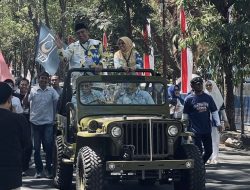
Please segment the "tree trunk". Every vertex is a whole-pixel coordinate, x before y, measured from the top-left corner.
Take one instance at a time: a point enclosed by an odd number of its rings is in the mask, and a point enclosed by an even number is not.
[[[226,64],[225,69],[224,67],[225,73],[225,79],[226,101],[226,112],[230,126],[230,130],[232,131],[236,131],[235,120],[235,112],[234,99],[233,86],[233,82],[232,65],[230,64]],[[226,63],[225,61],[224,63]]]
[[[224,44],[222,44],[220,48],[221,54],[223,58],[223,64],[225,75],[225,82],[226,102],[226,111],[228,119],[230,126],[230,130],[232,131],[236,131],[235,120],[235,112],[234,99],[233,86],[234,88],[233,81],[233,76],[232,69],[233,71],[232,65],[229,58],[230,56],[230,46],[227,40]],[[209,0],[216,8],[223,18],[222,20],[225,25],[229,24],[229,16],[228,11],[229,7],[233,4],[233,1],[225,0],[226,1]]]
[[[240,101],[241,117],[241,134],[244,134],[244,108],[243,93],[243,88],[244,76],[243,71],[241,71],[240,78],[241,78],[240,87]]]
[[[47,0],[43,0],[43,9],[45,17],[45,22],[47,27],[50,28],[49,20],[47,8]]]
[[[31,3],[28,7],[28,9],[29,17],[32,22],[34,29],[35,36],[34,41],[34,43],[37,43],[38,40],[37,40],[39,32],[38,20],[38,16],[36,12],[35,16],[33,16],[32,7]],[[31,79],[30,83],[32,81],[33,77],[36,77],[34,76],[35,72],[35,57],[34,55],[33,62],[32,67],[30,71],[31,75]],[[36,54],[37,53],[33,54],[36,55]]]
[[[59,35],[62,40],[65,41],[67,37],[66,37],[65,33],[66,23],[67,22],[66,19],[65,15],[66,9],[66,0],[59,0],[59,2],[61,10],[61,24],[60,29],[61,27],[60,31],[61,31]],[[65,64],[61,62],[60,63],[59,62],[60,66],[58,69],[57,74],[58,75],[60,79],[64,79],[65,71]]]
[[[29,18],[32,22],[34,28],[38,35],[39,31],[38,18],[37,13],[34,17],[32,9],[32,5],[31,4],[28,6],[28,10]]]
[[[168,43],[172,40],[170,39],[169,38],[170,34],[167,33],[167,31],[165,31],[166,33],[165,38],[166,36],[166,44],[165,44],[167,51],[165,51],[166,55],[167,65],[168,63],[168,68],[171,68],[172,70],[172,74],[177,77],[181,76],[180,75],[180,68],[178,67],[178,63],[174,58],[174,56],[170,54],[171,51]],[[151,27],[152,37],[156,44],[159,53],[163,51],[162,44],[162,40],[157,31],[153,25],[151,25]]]
[[[61,27],[60,25],[61,31],[60,29],[61,33],[60,35],[61,39],[65,40],[66,38],[65,34],[66,22],[65,11],[66,13],[66,0],[59,0],[59,2],[61,10]]]
[[[130,8],[129,3],[126,1],[125,1],[126,15],[128,26],[128,35],[127,33],[128,37],[132,39],[132,30],[131,21]]]

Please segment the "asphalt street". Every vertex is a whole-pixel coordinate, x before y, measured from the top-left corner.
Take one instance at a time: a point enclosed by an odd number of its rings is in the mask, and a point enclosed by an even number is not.
[[[206,190],[250,190],[250,151],[230,149],[228,148],[220,152],[220,163],[216,165],[207,165],[206,168],[207,172],[206,177]],[[30,189],[37,190],[41,189],[56,190],[53,186],[52,180],[46,179],[47,178],[34,179],[35,170],[33,164],[32,167],[28,172],[28,176],[23,177],[23,185],[22,190],[32,190]],[[155,186],[150,187],[140,186],[137,182],[134,181],[130,182],[125,182],[120,184],[114,185],[108,185],[105,189],[116,190],[135,190],[133,189],[140,190],[173,190],[172,185],[160,185],[156,184]],[[72,189],[75,189],[73,181],[73,185]]]

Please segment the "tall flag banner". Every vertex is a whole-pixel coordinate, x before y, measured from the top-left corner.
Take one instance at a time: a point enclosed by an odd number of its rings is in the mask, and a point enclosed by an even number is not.
[[[193,57],[191,49],[187,47],[186,47],[181,50],[181,89],[182,93],[187,93],[191,90],[190,81],[192,79],[193,65]],[[185,13],[184,7],[182,5],[180,12],[180,21],[181,31],[183,38],[184,39],[185,39],[187,32],[187,25]],[[184,1],[184,6],[185,4],[185,0]]]
[[[104,51],[106,51],[108,46],[107,38],[106,33],[105,31],[103,34],[103,39],[102,40]]]
[[[3,81],[7,79],[12,79],[14,81],[11,73],[9,69],[7,64],[6,64],[5,60],[1,51],[0,52],[0,81]]]
[[[143,64],[144,69],[150,69],[154,70],[154,50],[152,45],[149,46],[150,52],[149,52],[150,54],[147,53],[143,55],[143,59],[144,65]],[[148,22],[145,26],[144,30],[143,31],[144,40],[145,44],[149,44],[149,41],[151,37],[151,30],[150,23],[150,19],[147,19],[147,23]],[[146,74],[145,72],[145,76],[149,76],[151,74],[147,72]]]
[[[39,38],[37,43],[36,52],[36,61],[44,67],[45,71],[49,73],[51,75],[55,74],[59,66],[60,61],[57,52],[57,47],[55,43],[55,39],[53,34],[49,28],[45,25],[42,23],[41,22],[40,27]]]
[[[187,25],[186,20],[185,11],[182,5],[180,12],[180,20],[181,32],[184,33],[185,33],[187,29]]]

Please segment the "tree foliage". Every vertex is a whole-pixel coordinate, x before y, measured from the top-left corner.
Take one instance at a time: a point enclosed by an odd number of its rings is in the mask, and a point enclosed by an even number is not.
[[[162,72],[162,55],[165,54],[167,59],[168,78],[180,76],[180,52],[182,47],[188,45],[192,49],[194,56],[195,72],[199,72],[202,75],[209,73],[218,83],[222,85],[225,75],[225,96],[227,100],[228,113],[232,125],[234,114],[230,110],[234,109],[233,100],[233,86],[242,83],[242,78],[250,74],[249,62],[250,54],[249,46],[250,42],[250,29],[249,25],[250,13],[250,0],[227,0],[223,1],[213,0],[186,0],[185,8],[187,16],[188,26],[188,36],[184,41],[181,37],[179,22],[179,9],[185,0],[172,0],[164,1],[166,9],[164,11],[160,9],[163,1],[153,0],[87,0],[83,1],[79,0],[7,0],[2,0],[0,6],[0,49],[3,52],[8,63],[13,62],[15,71],[15,75],[26,74],[28,69],[33,70],[35,64],[34,60],[39,22],[44,22],[67,43],[67,38],[69,35],[74,36],[73,26],[75,21],[83,21],[88,24],[91,32],[91,37],[97,39],[101,40],[104,30],[108,35],[109,48],[114,52],[117,48],[116,43],[118,38],[122,36],[130,36],[136,44],[136,48],[141,54],[148,51],[143,39],[142,30],[145,25],[147,18],[151,19],[152,38],[150,40],[150,44],[155,48],[155,55],[156,69]],[[164,14],[165,18],[165,28],[162,27]],[[161,43],[166,40],[166,44]]]

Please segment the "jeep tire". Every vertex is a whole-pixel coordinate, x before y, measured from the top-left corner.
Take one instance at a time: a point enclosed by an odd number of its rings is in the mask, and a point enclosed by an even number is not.
[[[104,172],[103,163],[101,158],[96,151],[92,150],[90,147],[86,146],[80,149],[78,153],[77,159],[76,170],[76,190],[102,190],[104,185]]]
[[[193,159],[194,161],[194,168],[190,169],[180,170],[180,181],[176,181],[174,184],[174,190],[204,190],[205,188],[205,166],[199,150],[198,147],[192,144],[184,144],[179,150],[178,148],[178,152],[176,156],[177,159]]]
[[[62,136],[57,136],[54,144],[53,153],[53,170],[54,184],[56,188],[63,190],[67,190],[71,189],[72,180],[73,174],[73,165],[69,164],[65,164],[62,162],[63,156],[63,147]]]

